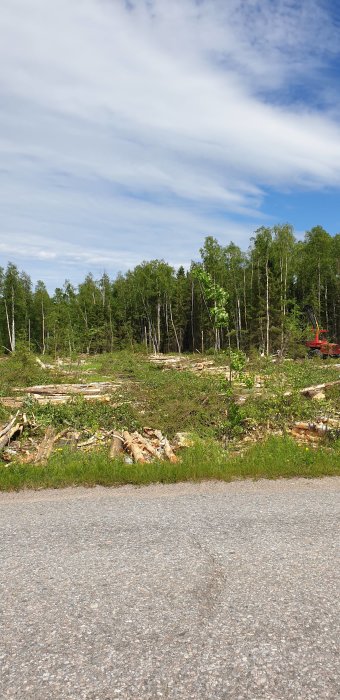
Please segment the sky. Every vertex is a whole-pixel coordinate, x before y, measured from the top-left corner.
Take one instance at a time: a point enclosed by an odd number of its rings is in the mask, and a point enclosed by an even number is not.
[[[299,237],[314,225],[322,224],[332,235],[340,231],[340,5],[332,0],[57,0],[1,0],[0,19],[0,267],[12,261],[31,275],[33,283],[42,278],[52,290],[67,278],[77,285],[90,270],[98,278],[104,270],[114,277],[144,260],[163,258],[175,267],[195,259],[206,235],[213,235],[223,244],[233,241],[245,250],[256,228],[289,221]]]

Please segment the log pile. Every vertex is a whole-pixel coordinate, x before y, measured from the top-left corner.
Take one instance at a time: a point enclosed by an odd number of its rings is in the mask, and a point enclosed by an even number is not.
[[[243,372],[241,377],[238,372],[230,371],[229,365],[216,365],[214,360],[207,359],[203,359],[199,361],[194,361],[190,357],[179,355],[172,356],[159,354],[149,355],[149,360],[154,366],[158,366],[165,371],[169,370],[184,371],[188,371],[195,374],[213,376],[219,376],[232,381],[239,386],[246,386],[244,379],[250,376],[247,372]],[[254,379],[254,388],[259,388],[263,386],[264,382],[264,377],[256,376],[251,379]]]
[[[19,410],[14,417],[12,417],[10,421],[1,428],[0,433],[0,454],[11,441],[14,438],[20,437],[24,429],[28,424],[27,418],[25,414],[19,415]]]
[[[26,462],[32,461],[35,464],[39,464],[44,465],[47,463],[48,459],[52,453],[54,446],[58,441],[66,432],[66,430],[56,433],[55,429],[49,427],[46,432],[41,442],[38,446],[36,452],[31,455],[30,453],[27,455]]]
[[[134,462],[149,462],[155,459],[165,459],[175,464],[178,460],[167,438],[159,430],[155,430],[146,426],[143,430],[143,435],[137,432],[131,433],[124,431],[121,437],[122,447],[132,458]]]
[[[337,438],[340,437],[340,419],[324,417],[315,422],[299,421],[295,422],[290,431],[291,435],[300,443],[311,443],[318,444],[325,436],[333,438]]]
[[[1,401],[4,406],[12,408],[20,408],[25,400],[25,397],[29,396],[40,404],[60,404],[65,403],[75,396],[81,396],[87,401],[95,401],[110,402],[112,394],[120,388],[120,384],[107,381],[101,382],[93,382],[82,384],[60,384],[38,385],[34,386],[14,389],[15,393],[21,394],[15,397],[1,397]]]
[[[153,365],[160,366],[164,368],[171,368],[175,366],[180,365],[188,364],[188,358],[186,358],[181,355],[175,355],[173,356],[160,354],[149,355],[149,360]]]
[[[166,460],[175,464],[178,460],[175,450],[188,445],[184,438],[185,434],[179,434],[172,446],[168,440],[159,430],[146,427],[141,433],[136,431],[131,433],[125,430],[121,433],[113,430],[99,430],[92,434],[89,430],[77,431],[67,427],[58,433],[53,427],[48,427],[42,436],[34,421],[29,422],[25,414],[18,411],[10,421],[0,429],[0,457],[4,462],[19,461],[25,463],[31,463],[42,466],[46,464],[54,449],[61,449],[67,447],[87,452],[103,447],[107,448],[111,459],[121,456],[129,463],[145,463],[155,460]]]
[[[152,365],[161,367],[164,370],[190,371],[196,373],[206,372],[216,374],[226,374],[229,370],[229,366],[216,366],[214,360],[205,359],[195,362],[189,357],[181,355],[176,355],[172,356],[168,355],[157,354],[155,355],[150,355],[149,360]]]
[[[229,372],[229,367],[220,367],[216,366],[214,360],[203,359],[198,362],[193,362],[191,357],[180,355],[173,355],[175,356],[159,354],[149,355],[149,360],[153,365],[158,366],[165,370],[175,369],[179,371],[183,371],[186,370],[194,372],[210,371],[213,372],[224,373],[227,369]]]
[[[299,392],[301,395],[314,400],[324,400],[326,397],[326,390],[336,386],[340,386],[340,379],[333,381],[311,386],[300,389]],[[293,393],[293,391],[286,391],[284,394],[285,397],[290,397]]]

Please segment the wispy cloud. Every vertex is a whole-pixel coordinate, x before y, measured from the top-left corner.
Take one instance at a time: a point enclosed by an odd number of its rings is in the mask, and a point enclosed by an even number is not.
[[[166,257],[176,264],[187,263],[205,235],[212,233],[244,244],[255,225],[264,219],[265,189],[340,186],[340,130],[337,118],[338,104],[329,102],[334,86],[329,79],[324,89],[315,90],[317,76],[338,57],[338,39],[326,0],[247,0],[102,0],[2,0],[0,23],[0,160],[1,250],[4,257],[17,258],[25,254],[42,270],[53,260],[60,282],[60,265],[71,264],[81,273],[85,265],[104,265],[114,272],[149,257]]]

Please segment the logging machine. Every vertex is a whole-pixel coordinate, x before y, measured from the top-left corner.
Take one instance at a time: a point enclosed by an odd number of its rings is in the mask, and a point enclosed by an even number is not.
[[[328,342],[326,335],[328,331],[324,329],[320,329],[319,324],[312,306],[306,305],[303,309],[311,323],[314,333],[314,338],[311,340],[305,343],[309,350],[307,354],[311,357],[315,356],[325,358],[340,358],[340,344]]]

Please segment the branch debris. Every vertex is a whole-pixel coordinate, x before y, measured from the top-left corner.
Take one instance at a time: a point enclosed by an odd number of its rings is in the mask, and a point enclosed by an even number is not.
[[[119,456],[124,456],[127,462],[145,463],[155,460],[167,460],[174,464],[179,460],[174,451],[190,444],[184,441],[183,434],[177,435],[172,446],[169,441],[160,431],[145,427],[142,434],[136,431],[131,433],[126,430],[121,433],[113,430],[99,430],[92,434],[86,429],[77,432],[71,428],[65,428],[59,432],[50,426],[41,437],[41,427],[37,426],[35,421],[29,422],[25,414],[17,413],[0,431],[0,449],[1,457],[5,462],[17,461],[42,465],[46,464],[54,449],[61,449],[65,447],[73,448],[87,452],[100,447],[108,448],[109,457],[113,459]]]

